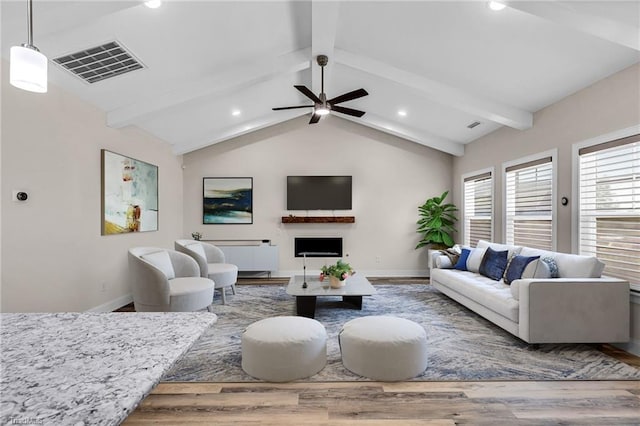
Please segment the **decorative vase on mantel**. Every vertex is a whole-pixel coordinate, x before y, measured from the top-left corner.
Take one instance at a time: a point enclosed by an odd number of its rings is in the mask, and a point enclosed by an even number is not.
[[[330,286],[332,288],[340,288],[346,285],[346,278],[345,280],[341,280],[338,278],[334,276],[329,276]]]

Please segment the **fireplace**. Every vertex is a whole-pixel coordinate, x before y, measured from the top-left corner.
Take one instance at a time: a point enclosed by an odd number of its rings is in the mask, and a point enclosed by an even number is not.
[[[295,257],[302,257],[306,255],[306,257],[342,257],[343,253],[342,244],[342,238],[338,237],[319,237],[315,238],[294,238],[294,249]]]

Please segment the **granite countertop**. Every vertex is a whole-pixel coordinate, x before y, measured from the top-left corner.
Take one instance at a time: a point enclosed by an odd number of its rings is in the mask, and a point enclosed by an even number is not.
[[[40,314],[0,314],[0,421],[5,424],[82,425],[116,425],[122,422],[158,383],[161,377],[180,356],[185,353],[204,331],[217,321],[216,315],[208,312],[189,313],[62,313]]]

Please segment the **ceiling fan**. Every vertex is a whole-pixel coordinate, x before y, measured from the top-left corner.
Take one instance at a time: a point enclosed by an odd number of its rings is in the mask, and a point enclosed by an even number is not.
[[[317,62],[321,69],[321,92],[318,98],[310,89],[302,85],[294,85],[294,87],[314,102],[314,105],[307,105],[271,108],[274,110],[282,110],[302,108],[315,108],[308,124],[315,124],[320,120],[321,116],[326,115],[333,111],[357,117],[361,117],[366,113],[362,111],[337,105],[337,104],[359,98],[368,95],[368,92],[362,88],[346,93],[331,99],[327,100],[324,91],[324,68],[328,62],[328,57],[325,55],[317,55]]]

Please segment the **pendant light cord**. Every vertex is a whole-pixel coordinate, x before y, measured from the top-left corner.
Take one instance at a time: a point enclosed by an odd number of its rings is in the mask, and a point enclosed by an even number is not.
[[[38,49],[33,46],[33,38],[32,21],[33,19],[32,14],[33,16],[32,9],[32,0],[28,0],[27,13],[27,20],[28,36],[27,47]]]

